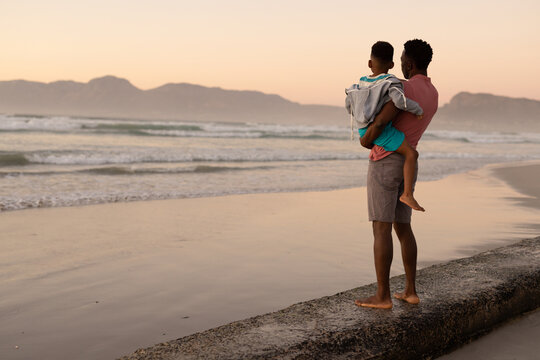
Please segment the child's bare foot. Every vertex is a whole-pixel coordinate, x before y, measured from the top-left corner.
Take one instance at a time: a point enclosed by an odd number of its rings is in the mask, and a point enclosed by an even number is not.
[[[371,297],[360,299],[355,300],[355,305],[359,306],[360,307],[364,307],[382,309],[390,309],[394,306],[391,300],[383,301],[379,300],[376,296],[371,296]]]
[[[407,294],[404,292],[400,292],[402,293],[395,293],[394,296],[397,299],[407,302],[407,303],[416,305],[417,304],[421,301],[420,300],[416,294]]]
[[[425,210],[424,208],[419,205],[419,204],[412,195],[410,195],[402,194],[399,200],[407,205],[413,209],[416,210],[424,212]]]

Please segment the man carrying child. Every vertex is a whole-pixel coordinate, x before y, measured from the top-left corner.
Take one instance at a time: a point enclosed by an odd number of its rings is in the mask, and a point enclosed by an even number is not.
[[[392,101],[386,102],[360,139],[362,146],[371,149],[367,180],[368,208],[369,219],[373,224],[375,266],[378,286],[376,294],[368,298],[355,300],[355,304],[362,307],[383,308],[389,309],[393,306],[390,292],[389,281],[390,268],[393,256],[392,226],[399,238],[406,277],[406,283],[403,291],[394,294],[395,298],[413,304],[419,303],[415,285],[417,253],[416,241],[411,225],[412,208],[400,199],[404,189],[404,169],[405,157],[397,152],[390,151],[373,144],[389,123],[404,134],[406,142],[412,149],[416,149],[417,144],[437,110],[438,104],[438,93],[427,74],[427,69],[433,54],[431,46],[425,41],[416,39],[405,42],[401,59],[401,66],[404,77],[408,80],[403,83],[405,97],[416,102],[424,112],[421,118],[407,111],[400,111]],[[412,186],[417,181],[415,173]]]

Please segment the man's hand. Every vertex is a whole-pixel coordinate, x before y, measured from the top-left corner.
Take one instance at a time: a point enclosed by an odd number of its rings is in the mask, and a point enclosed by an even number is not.
[[[366,133],[360,140],[361,145],[369,149],[373,148],[373,142],[382,132],[388,123],[394,120],[398,114],[399,114],[400,110],[396,108],[393,102],[389,100],[383,107],[380,112],[376,115],[375,119],[371,125],[367,129]]]

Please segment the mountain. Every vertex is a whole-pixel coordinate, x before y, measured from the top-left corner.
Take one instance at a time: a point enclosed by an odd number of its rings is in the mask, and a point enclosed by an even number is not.
[[[285,99],[277,95],[266,94],[256,91],[245,91],[227,90],[184,83],[172,83],[148,90],[141,90],[131,84],[128,80],[110,76],[106,76],[84,83],[69,81],[58,81],[50,83],[41,83],[22,80],[8,81],[0,81],[0,113],[24,113],[28,114],[109,117],[148,119],[165,119],[199,121],[250,122],[278,123],[327,124],[347,124],[348,116],[344,108],[335,106],[313,105],[302,105]]]
[[[207,87],[184,83],[171,83],[149,90],[141,90],[131,84],[128,80],[110,76],[106,76],[84,83],[69,81],[59,81],[48,83],[33,82],[24,80],[0,81],[0,113],[7,113],[127,118],[202,121],[320,124],[348,126],[348,115],[343,107],[319,105],[302,105],[272,94],[267,94],[257,91],[248,91],[226,90],[216,87]],[[540,132],[540,101],[520,98],[513,98],[480,93],[476,94],[461,92],[454,96],[449,103],[440,107],[429,129],[451,129],[489,131],[529,131]]]
[[[540,101],[522,98],[514,98],[482,93],[473,94],[466,92],[462,92],[455,95],[448,104],[440,107],[430,127],[432,129],[454,129],[488,131],[532,132],[540,132]]]

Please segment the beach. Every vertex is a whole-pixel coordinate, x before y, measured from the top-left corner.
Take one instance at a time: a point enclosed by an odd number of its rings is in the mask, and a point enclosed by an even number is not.
[[[0,357],[8,359],[48,359],[65,358],[94,359],[119,357],[140,348],[255,315],[277,310],[297,302],[332,294],[347,289],[374,282],[371,231],[365,208],[365,187],[342,190],[233,195],[188,199],[165,200],[23,210],[0,213],[0,230],[3,235],[0,251],[2,298],[0,304]],[[419,246],[419,267],[454,259],[537,235],[540,210],[535,205],[539,196],[536,181],[540,175],[540,163],[536,161],[491,166],[417,185],[416,196],[427,210],[426,214],[414,214],[413,223]],[[391,275],[403,274],[397,241]]]
[[[35,1],[1,2],[4,53],[0,81],[0,360],[358,359],[371,360],[537,359],[540,333],[540,98],[540,68],[527,69],[529,82],[508,75],[503,82],[493,75],[520,57],[537,59],[540,2],[511,3],[479,1],[460,6],[450,2],[383,3],[410,20],[405,28],[381,27],[362,2],[215,2]],[[402,200],[413,209],[412,227],[368,220],[368,182],[371,208],[389,209]],[[407,156],[402,170],[388,168],[381,155]],[[356,31],[352,53],[348,35],[361,14],[363,28],[377,28],[376,39],[371,31]],[[400,198],[384,199],[390,182],[406,189]]]

